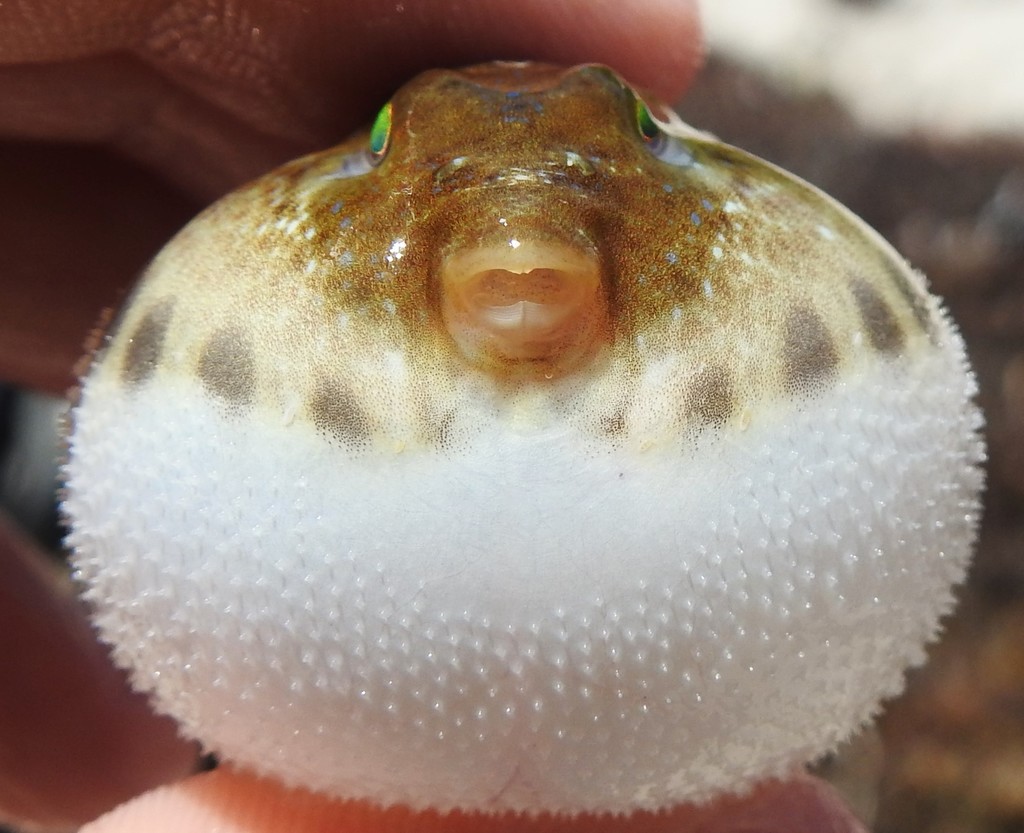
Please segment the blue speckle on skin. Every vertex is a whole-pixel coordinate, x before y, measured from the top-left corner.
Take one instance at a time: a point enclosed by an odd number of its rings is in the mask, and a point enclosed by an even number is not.
[[[535,98],[523,100],[521,91],[508,91],[505,95],[506,100],[501,109],[502,120],[506,123],[530,123],[533,117],[543,114],[543,104]]]
[[[676,252],[670,250],[665,256],[666,261],[671,264],[676,264],[679,258]]]
[[[703,198],[701,201],[702,206],[709,211],[713,209],[713,204],[707,198]]]
[[[674,189],[672,185],[668,183],[664,183],[662,186],[663,190],[667,193],[672,193]]]
[[[351,227],[352,221],[351,217],[345,217],[340,221],[339,226],[342,229],[347,229]]]
[[[339,200],[332,205],[330,209],[331,213],[338,214],[343,206],[343,201]]]
[[[700,215],[696,212],[692,212],[690,216],[691,223],[696,226],[700,226],[702,221]]]

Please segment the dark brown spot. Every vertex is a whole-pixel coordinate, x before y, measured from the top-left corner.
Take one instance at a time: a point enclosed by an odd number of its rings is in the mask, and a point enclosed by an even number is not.
[[[373,433],[370,421],[351,394],[333,382],[326,382],[319,385],[308,403],[309,414],[318,429],[349,446],[359,447],[367,443]]]
[[[783,350],[785,386],[788,393],[804,393],[818,387],[835,374],[838,364],[838,353],[824,322],[816,312],[806,307],[797,307],[790,312],[786,322]]]
[[[735,401],[731,379],[727,371],[719,366],[710,366],[697,373],[686,392],[684,399],[686,416],[707,425],[721,425],[727,421],[735,409]]]
[[[621,435],[625,431],[626,423],[624,414],[620,411],[602,416],[600,420],[600,428],[606,435],[613,436]]]
[[[246,339],[238,330],[226,329],[217,332],[205,345],[199,359],[198,374],[203,384],[209,392],[233,405],[250,405],[255,396],[256,372],[253,352]]]
[[[142,384],[152,376],[159,364],[166,334],[173,313],[173,303],[168,300],[157,304],[145,314],[129,337],[127,346],[124,353],[121,375],[126,384],[134,386]]]
[[[454,411],[447,411],[432,423],[429,438],[437,446],[443,448],[451,448],[455,440],[454,433],[455,422],[456,416]]]
[[[905,336],[892,310],[876,289],[863,279],[856,278],[851,281],[850,287],[871,343],[875,349],[884,352],[897,352],[904,346]]]

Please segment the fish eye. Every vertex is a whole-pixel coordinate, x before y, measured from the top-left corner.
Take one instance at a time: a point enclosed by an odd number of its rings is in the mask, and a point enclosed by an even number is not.
[[[338,167],[327,176],[331,179],[345,179],[359,177],[368,173],[381,163],[387,154],[391,142],[393,105],[390,101],[379,111],[372,124],[368,144],[357,151],[347,154],[340,159]]]
[[[651,154],[663,162],[681,167],[690,167],[694,161],[691,153],[683,141],[665,131],[654,116],[649,107],[641,98],[635,97],[635,113],[637,129]]]
[[[391,142],[393,119],[393,104],[389,101],[379,112],[372,125],[370,133],[369,148],[374,163],[378,164],[385,157]]]
[[[638,130],[643,139],[649,144],[653,145],[662,140],[665,135],[657,123],[646,103],[641,98],[635,98],[635,112]]]

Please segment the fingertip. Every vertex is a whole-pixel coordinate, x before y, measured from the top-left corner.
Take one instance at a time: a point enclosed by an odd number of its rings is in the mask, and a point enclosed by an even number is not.
[[[253,824],[252,814],[264,811],[268,792],[278,793],[276,786],[264,791],[257,789],[258,780],[222,768],[158,788],[123,804],[107,814],[81,828],[80,833],[159,833],[217,830],[224,833],[265,829],[265,825]],[[290,825],[288,829],[303,830],[307,828]]]
[[[411,814],[403,810],[385,810],[360,802],[336,800],[304,790],[287,788],[277,782],[226,766],[158,789],[130,801],[81,829],[78,833],[207,833],[212,830],[222,833],[279,833],[286,830],[295,833],[385,833],[389,831],[412,830],[403,821]],[[429,825],[416,829],[423,833],[432,833]]]
[[[381,808],[364,802],[337,800],[305,791],[289,789],[273,781],[225,766],[143,795],[81,829],[80,833],[223,833],[339,833],[740,833],[867,833],[834,792],[823,782],[799,774],[789,781],[767,782],[746,796],[728,797],[707,806],[682,805],[665,812],[594,816],[540,815],[416,812],[403,807]]]
[[[522,57],[568,64],[596,62],[608,64],[634,84],[652,92],[668,102],[676,102],[689,86],[703,61],[702,29],[697,4],[692,0],[570,0],[554,5],[546,0],[523,0],[512,19],[498,19],[490,27],[482,22],[481,31],[490,28],[500,38],[511,38],[511,43],[495,43],[498,52],[519,49]],[[501,18],[509,15],[507,3],[496,3],[494,15]]]
[[[690,86],[703,63],[705,55],[701,21],[697,3],[677,0],[625,0],[614,4],[614,11],[606,11],[596,30],[596,48],[602,53],[597,60],[610,64],[625,76],[630,82],[655,94],[666,102],[673,103],[679,100]]]
[[[113,666],[105,649],[99,645],[84,612],[63,575],[46,568],[45,557],[11,521],[0,514],[0,565],[4,578],[0,585],[0,666],[3,670],[3,683],[0,687],[0,820],[41,829],[71,828],[143,790],[193,771],[197,755],[196,746],[181,739],[172,720],[154,715],[143,696],[130,690],[124,674]]]
[[[301,42],[302,53],[292,55],[291,66],[305,80],[304,89],[317,90],[329,85],[335,94],[312,99],[307,117],[340,135],[367,118],[396,87],[420,71],[436,67],[456,67],[496,59],[544,61],[557,64],[604,63],[619,71],[628,81],[674,103],[689,86],[704,57],[697,0],[548,0],[480,0],[469,5],[456,0],[430,0],[418,6],[372,0],[373,13],[354,23],[347,35],[355,40],[339,53],[338,44],[313,31]],[[320,0],[325,19],[338,16],[339,5]],[[329,103],[331,110],[315,113],[317,107]],[[348,83],[351,78],[361,79],[358,84]]]

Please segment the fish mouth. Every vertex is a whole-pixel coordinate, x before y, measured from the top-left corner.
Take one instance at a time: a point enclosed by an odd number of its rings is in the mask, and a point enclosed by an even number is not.
[[[492,368],[532,368],[550,376],[571,369],[599,342],[607,320],[607,308],[600,260],[596,252],[579,245],[510,235],[505,239],[454,251],[441,262],[439,273],[444,324],[458,347],[468,360]]]

